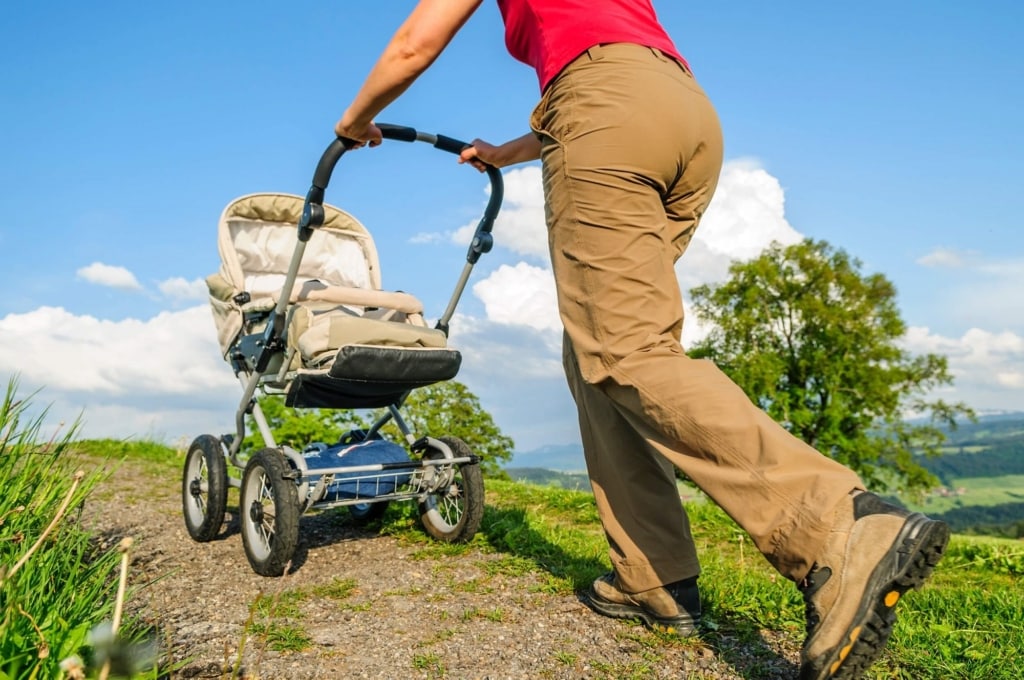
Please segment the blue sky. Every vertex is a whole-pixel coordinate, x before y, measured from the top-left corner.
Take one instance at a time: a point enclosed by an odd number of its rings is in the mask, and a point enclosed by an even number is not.
[[[73,3],[42,0],[5,6],[0,35],[0,245],[6,255],[0,279],[0,378],[18,374],[23,391],[38,390],[53,423],[82,415],[84,436],[181,438],[230,431],[239,388],[219,353],[201,279],[217,270],[216,223],[223,206],[236,196],[261,190],[304,193],[335,121],[413,2],[348,3],[282,2]],[[655,0],[655,8],[719,110],[725,134],[727,162],[720,189],[694,244],[677,269],[684,288],[720,278],[731,258],[752,256],[773,239],[822,238],[863,260],[865,272],[881,272],[897,285],[910,350],[947,354],[957,385],[942,394],[984,410],[1024,410],[1024,227],[1019,204],[1024,177],[1024,7],[1014,2],[788,3],[737,2],[691,3]],[[479,264],[453,327],[452,341],[465,353],[463,379],[522,450],[576,441],[575,415],[559,368],[557,328],[543,233],[538,167],[533,164],[506,171],[507,203],[495,232],[497,247]],[[464,261],[461,233],[475,222],[487,198],[484,178],[427,146],[393,143],[345,156],[328,191],[328,200],[356,215],[376,237],[386,288],[411,290],[439,315]],[[496,4],[487,0],[436,65],[379,119],[469,140],[477,136],[497,142],[523,133],[538,95],[534,73],[506,55]],[[690,319],[686,338],[702,332]]]

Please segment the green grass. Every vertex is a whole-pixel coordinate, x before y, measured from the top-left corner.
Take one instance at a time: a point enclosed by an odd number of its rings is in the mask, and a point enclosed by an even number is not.
[[[411,665],[414,669],[427,672],[429,678],[440,678],[446,676],[446,669],[440,656],[434,653],[418,653],[413,656]]]
[[[335,578],[328,584],[320,585],[313,587],[312,591],[314,595],[336,601],[341,601],[347,599],[357,591],[357,582],[353,579],[345,579]]]
[[[909,593],[900,605],[898,622],[886,651],[866,678],[956,678],[986,680],[1018,679],[1018,660],[1024,653],[1024,583],[1024,543],[1017,541],[955,536],[935,575],[922,591]],[[803,640],[803,599],[795,586],[777,575],[741,531],[716,505],[706,502],[686,503],[702,560],[701,587],[706,619],[702,640],[726,659],[737,644],[746,646],[745,654],[735,654],[737,670],[756,678],[760,669],[778,658],[762,641],[761,630],[779,631],[797,643]],[[487,505],[482,528],[469,547],[502,555],[492,565],[493,573],[523,574],[530,570],[543,576],[546,590],[564,594],[585,589],[593,579],[610,568],[606,545],[591,494],[501,480],[487,480]],[[385,518],[385,529],[416,542],[418,532],[406,514],[396,513]],[[642,677],[651,669],[643,662],[595,669],[608,677]],[[681,643],[637,628],[637,633],[656,653],[667,653]]]
[[[251,623],[248,632],[258,640],[258,644],[274,651],[283,652],[301,652],[310,647],[312,643],[311,639],[304,629],[299,624],[271,620]]]
[[[104,474],[94,467],[93,473],[80,472],[71,453],[76,426],[55,434],[41,432],[43,415],[30,416],[30,399],[18,399],[16,381],[11,380],[0,404],[0,594],[0,680],[61,677],[60,661],[76,656],[85,662],[98,661],[96,651],[88,644],[90,631],[113,619],[120,554],[116,549],[100,550],[78,519],[80,508]],[[110,644],[130,644],[137,635],[129,622],[127,636],[123,625],[119,630],[121,637]]]
[[[272,595],[259,594],[250,606],[250,618],[245,627],[245,633],[252,640],[252,644],[260,650],[260,658],[266,649],[279,652],[298,652],[309,648],[313,642],[301,624],[304,614],[301,605],[310,598],[310,593],[303,589],[282,589]]]
[[[1024,653],[1024,601],[1021,578],[1024,573],[1024,542],[956,536],[934,577],[922,591],[909,594],[900,605],[898,624],[886,651],[866,678],[957,678],[985,680],[1017,679],[1018,660]],[[379,529],[414,547],[419,558],[472,559],[484,575],[457,587],[466,590],[487,590],[490,578],[532,576],[539,591],[570,595],[586,588],[594,578],[608,570],[607,546],[590,493],[488,478],[485,515],[479,533],[468,545],[447,545],[429,539],[418,525],[414,503],[392,504]],[[739,674],[753,678],[778,661],[776,653],[763,641],[762,631],[773,631],[799,644],[803,635],[803,602],[795,586],[780,578],[752,546],[742,531],[715,505],[706,501],[686,503],[703,564],[701,586],[707,620],[699,641],[681,641],[624,623],[623,633],[645,650],[643,659],[593,665],[598,678],[648,677],[663,657],[706,646],[734,666]],[[354,581],[341,579],[310,589],[284,590],[265,602],[255,602],[250,630],[256,644],[287,651],[312,645],[302,629],[301,603],[308,597],[326,598],[345,608],[358,587]],[[177,466],[174,450],[116,442],[127,456]],[[447,673],[442,655],[424,650],[410,658],[412,668],[431,677],[443,677]],[[505,611],[466,609],[459,618],[510,625]],[[554,652],[568,667],[581,661],[565,652]],[[32,635],[31,627],[22,626],[21,638]],[[0,525],[0,536],[9,530],[7,523]],[[95,449],[101,454],[110,441]]]
[[[185,450],[177,450],[160,443],[146,440],[127,440],[102,439],[98,440],[81,440],[73,442],[73,448],[76,453],[115,461],[127,458],[144,461],[159,469],[178,468],[183,464]]]

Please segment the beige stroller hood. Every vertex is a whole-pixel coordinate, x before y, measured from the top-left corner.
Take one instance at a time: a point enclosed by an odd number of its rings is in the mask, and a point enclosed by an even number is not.
[[[304,199],[297,195],[277,193],[262,193],[243,196],[231,202],[223,211],[218,226],[218,248],[221,259],[221,268],[207,280],[222,355],[226,356],[232,343],[242,329],[242,306],[234,297],[245,291],[251,296],[246,309],[263,302],[269,308],[280,294],[297,239],[297,224],[302,214]],[[349,214],[331,205],[324,204],[324,224],[315,231],[307,244],[296,281],[297,288],[314,280],[328,286],[380,290],[381,280],[378,255],[373,240],[367,229]]]

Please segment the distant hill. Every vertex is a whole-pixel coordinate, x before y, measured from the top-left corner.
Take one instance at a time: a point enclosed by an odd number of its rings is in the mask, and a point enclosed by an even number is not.
[[[584,472],[586,468],[582,447],[580,444],[567,444],[563,445],[548,445],[524,452],[514,452],[511,462],[506,466],[510,469],[515,468],[537,468],[565,472]]]
[[[564,472],[541,468],[521,467],[519,468],[506,468],[506,471],[511,479],[518,482],[524,482],[544,486],[553,486],[565,489],[590,492],[591,488],[588,476],[582,472]]]
[[[955,430],[947,431],[948,444],[968,446],[977,440],[981,440],[990,445],[995,440],[1024,439],[1024,412],[1006,412],[1008,413],[990,414],[979,416],[977,422],[961,422]]]
[[[950,433],[940,456],[919,459],[922,465],[938,477],[943,486],[923,500],[907,503],[910,507],[946,521],[956,532],[987,534],[1015,538],[1024,537],[1024,417],[1024,413],[983,414],[975,423],[966,422]]]

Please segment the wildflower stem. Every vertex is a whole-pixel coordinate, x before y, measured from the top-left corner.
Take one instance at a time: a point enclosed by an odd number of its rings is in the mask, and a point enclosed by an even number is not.
[[[6,575],[5,580],[10,580],[18,570],[22,567],[45,540],[66,512],[68,506],[77,488],[84,476],[84,471],[80,470],[74,473],[73,482],[56,514],[50,523],[32,546],[15,564]]]
[[[121,553],[121,561],[118,588],[112,622],[112,628],[111,635],[115,640],[121,621],[126,590],[127,574],[129,563],[129,551],[133,542],[130,537],[125,537],[119,544],[118,549]],[[99,680],[106,680],[110,671],[110,658],[105,661],[99,676]]]

